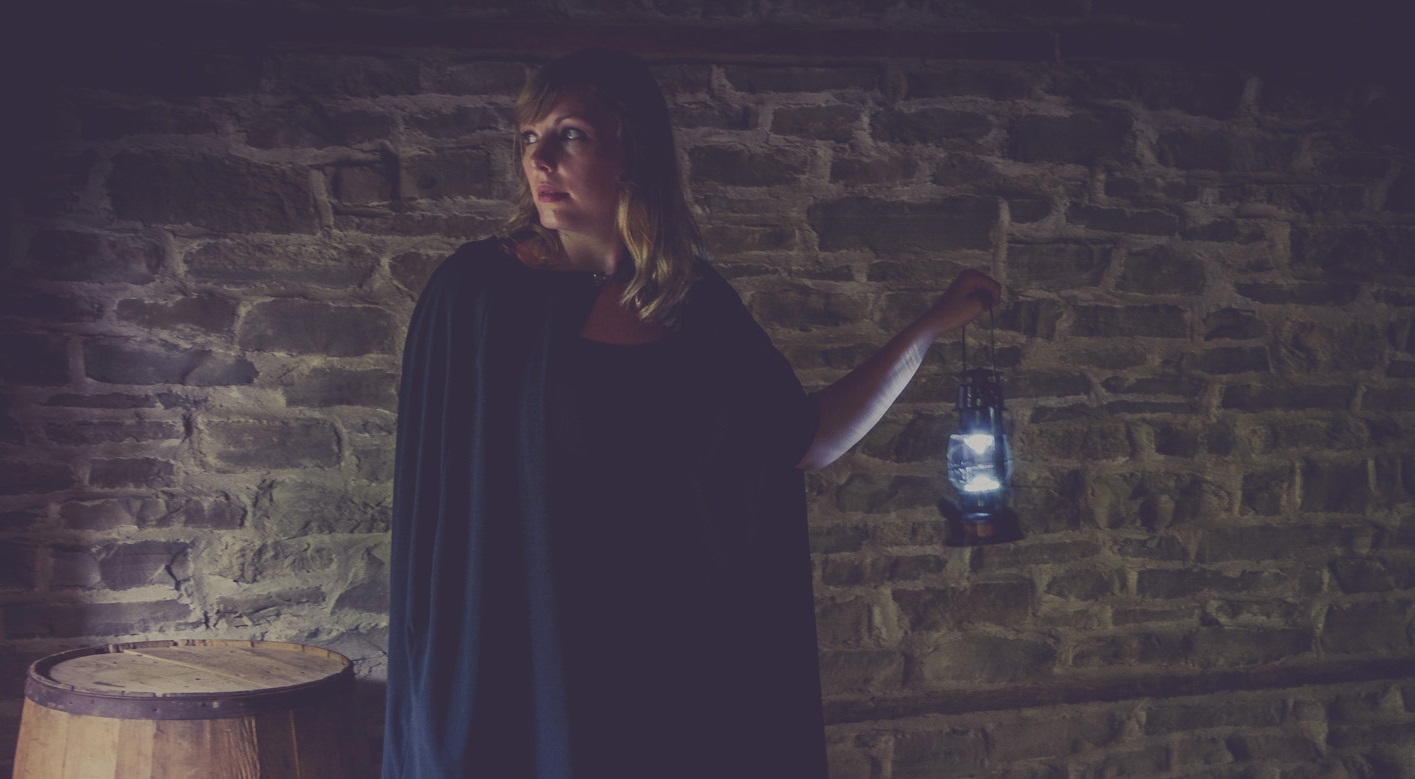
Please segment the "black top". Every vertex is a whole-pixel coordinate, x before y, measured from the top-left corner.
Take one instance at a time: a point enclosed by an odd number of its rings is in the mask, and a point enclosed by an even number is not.
[[[588,274],[530,270],[489,241],[466,245],[436,271],[417,307],[405,351],[395,486],[385,778],[476,777],[554,779],[693,777],[825,777],[825,764],[803,491],[796,463],[814,435],[817,407],[726,282],[704,264],[678,331],[662,342],[629,347],[587,342],[577,335],[597,292]]]

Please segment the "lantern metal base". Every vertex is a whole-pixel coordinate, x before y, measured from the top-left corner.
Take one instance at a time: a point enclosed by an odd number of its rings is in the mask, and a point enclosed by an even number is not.
[[[1012,542],[1024,538],[1017,513],[1010,508],[1004,507],[988,512],[964,512],[959,506],[944,498],[939,504],[939,511],[946,521],[946,530],[943,543],[949,547],[964,547],[989,545]]]

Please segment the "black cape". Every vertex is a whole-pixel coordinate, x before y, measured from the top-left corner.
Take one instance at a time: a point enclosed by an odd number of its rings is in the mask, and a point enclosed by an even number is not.
[[[804,493],[798,461],[815,433],[817,408],[730,286],[704,263],[671,343],[674,363],[686,372],[681,409],[696,440],[680,442],[679,457],[692,464],[655,529],[652,547],[631,548],[618,559],[578,560],[572,536],[617,521],[565,493],[575,481],[558,472],[548,446],[548,407],[568,373],[563,366],[598,290],[589,274],[529,269],[491,240],[465,245],[437,269],[418,303],[408,332],[400,393],[394,501],[388,684],[383,779],[579,779],[659,777],[822,779],[826,773]],[[586,601],[574,584],[650,560],[655,574],[638,597],[602,604],[607,634],[593,637],[599,652],[590,663],[566,650],[588,634],[572,609]],[[641,514],[663,505],[662,495],[641,488],[627,472],[612,494],[653,501]]]

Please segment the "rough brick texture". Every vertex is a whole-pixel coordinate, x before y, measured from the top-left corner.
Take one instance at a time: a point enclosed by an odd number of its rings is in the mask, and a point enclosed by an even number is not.
[[[715,260],[812,388],[833,381],[926,307],[960,267],[987,269],[1007,288],[994,333],[1018,466],[1012,493],[1027,538],[1008,546],[952,550],[936,504],[950,493],[940,465],[961,354],[956,333],[935,348],[897,406],[851,455],[808,478],[824,692],[834,779],[993,777],[1415,777],[1415,253],[1415,101],[1391,21],[1350,9],[1339,25],[1292,7],[1270,19],[1239,4],[1144,5],[1111,0],[920,3],[739,1],[390,4],[376,0],[291,6],[241,0],[164,19],[113,13],[94,17],[94,34],[45,38],[79,21],[32,25],[35,47],[7,121],[5,257],[0,277],[0,764],[12,752],[25,661],[76,645],[167,637],[248,638],[312,642],[350,654],[369,687],[368,738],[376,740],[386,627],[389,512],[399,350],[415,297],[436,264],[460,243],[497,232],[518,168],[510,157],[510,102],[550,40],[625,46],[651,58],[676,119],[688,186]],[[988,342],[984,326],[968,328],[972,361]],[[297,31],[263,46],[260,29]],[[87,58],[74,48],[112,42]]]

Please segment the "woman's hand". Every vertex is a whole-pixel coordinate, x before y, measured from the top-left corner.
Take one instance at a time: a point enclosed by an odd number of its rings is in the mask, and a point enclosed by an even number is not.
[[[922,324],[933,338],[971,322],[983,313],[994,307],[1001,299],[1001,284],[983,272],[969,268],[959,273],[948,287],[922,318]]]

